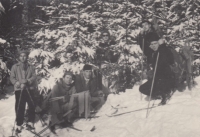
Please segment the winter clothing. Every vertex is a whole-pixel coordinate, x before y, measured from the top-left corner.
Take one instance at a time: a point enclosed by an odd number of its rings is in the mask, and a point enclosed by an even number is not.
[[[91,96],[93,97],[98,96],[97,87],[97,83],[95,79],[93,78],[89,79],[89,81],[86,81],[86,80],[83,75],[83,73],[79,73],[81,74],[75,76],[75,84],[76,92],[78,93],[89,90]]]
[[[23,49],[22,49],[18,51],[18,55],[22,54],[23,53],[27,54],[28,56],[29,52]]]
[[[192,84],[192,75],[193,71],[192,64],[194,57],[194,55],[192,51],[190,46],[186,46],[186,45],[182,47],[181,51],[182,55],[186,62],[185,64],[186,72],[187,76],[186,74],[187,85],[188,83],[188,87],[191,91],[192,86],[191,88]]]
[[[149,47],[152,41],[157,41],[159,40],[159,36],[158,35],[154,29],[151,29],[150,31],[145,34],[142,35],[141,33],[138,38],[138,42],[140,46],[143,51],[144,54],[147,58],[147,64],[151,64],[152,62],[152,56],[153,50]],[[143,45],[143,39],[144,41],[144,48]]]
[[[157,68],[155,76],[155,79],[153,87],[152,96],[160,95],[163,96],[170,92],[171,90],[174,86],[174,75],[170,67],[170,65],[172,65],[174,61],[173,60],[173,56],[170,50],[164,45],[160,45],[160,46],[157,51],[153,53],[152,62],[153,70],[154,72],[155,68],[158,52],[159,54],[158,62],[157,64]],[[150,95],[151,86],[152,82],[152,78],[147,81],[147,82],[140,86],[140,92],[146,95]]]
[[[192,63],[194,56],[194,55],[190,48],[192,47],[187,46],[183,46],[181,49],[182,56],[183,56],[186,61],[186,70],[188,74],[192,74]]]
[[[88,64],[85,64],[83,68],[83,70],[92,70],[92,66]]]
[[[35,116],[35,107],[31,100],[29,95],[27,91],[25,90],[21,91],[17,90],[19,91],[15,91],[15,97],[16,101],[15,106],[16,118],[17,126],[21,126],[23,124],[24,118],[24,114],[26,105],[26,101],[27,103],[29,108],[28,109],[28,121],[26,122],[34,122]],[[29,92],[31,95],[32,98],[34,96],[33,93],[33,92]],[[21,99],[20,101],[20,95],[22,92]],[[18,105],[19,105],[19,109],[18,109]],[[17,112],[17,108],[18,110]]]
[[[72,109],[74,109],[72,113],[68,115],[67,119],[68,118],[69,120],[74,113],[77,105],[77,101],[76,103],[74,97],[71,96],[76,93],[75,87],[72,85],[68,86],[64,83],[62,79],[60,81],[56,83],[56,84],[53,88],[50,94],[51,94],[50,99],[52,98],[59,97],[63,97],[63,99],[51,102],[50,107],[51,105],[50,112],[50,116],[51,114],[50,120],[53,124],[54,123],[59,121],[58,114],[64,114],[68,111]]]
[[[78,96],[79,103],[82,102],[84,101],[82,100],[86,100],[91,103],[91,108],[96,108],[103,103],[102,97],[99,96],[100,92],[101,92],[102,95],[102,91],[98,91],[97,86],[97,84],[96,79],[95,79],[91,77],[88,82],[86,80],[83,75],[83,73],[80,73],[80,75],[76,75],[75,82],[75,87],[79,97]],[[84,106],[80,104],[79,106],[79,115],[81,114],[81,110],[83,110],[83,108],[80,108],[81,106],[84,107]],[[86,97],[85,97],[84,92],[87,92],[86,93]],[[90,94],[87,95],[87,93],[88,93]],[[90,106],[87,107],[90,108]],[[88,92],[85,91],[90,91]],[[83,101],[80,101],[81,100]]]
[[[68,71],[65,72],[63,77],[66,77],[64,76],[69,75],[73,77],[74,76],[72,72]]]
[[[36,83],[36,79],[35,68],[32,66],[28,64],[24,65],[23,63],[18,63],[14,65],[13,66],[11,70],[10,79],[11,82],[14,86],[14,91],[21,90],[20,84],[25,84],[27,81],[28,88],[32,90],[35,89]]]
[[[35,110],[34,105],[36,105],[36,103],[34,95],[35,94],[34,91],[36,87],[36,76],[34,67],[30,65],[27,63],[18,63],[12,66],[10,78],[11,82],[14,86],[14,88],[16,100],[15,108],[16,112],[17,125],[20,126],[22,125],[24,117],[26,101],[28,104],[29,109],[27,110],[31,113],[28,113],[29,121],[34,122]],[[22,93],[21,99],[20,100],[20,95],[21,91]],[[18,106],[19,103],[20,105],[19,109],[17,112]],[[31,101],[30,97],[32,98],[32,99],[34,102]],[[30,95],[29,97],[28,91],[30,94]]]

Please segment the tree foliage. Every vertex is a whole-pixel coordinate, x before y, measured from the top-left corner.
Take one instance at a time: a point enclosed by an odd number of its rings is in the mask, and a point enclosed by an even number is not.
[[[18,29],[18,31],[13,37],[18,39],[20,45],[30,49],[30,62],[36,66],[39,79],[39,83],[40,90],[49,90],[62,75],[64,70],[71,69],[74,73],[78,73],[84,63],[89,63],[96,67],[97,67],[96,51],[101,41],[101,31],[107,29],[111,34],[111,39],[115,40],[116,44],[111,46],[108,50],[120,55],[119,61],[112,65],[109,61],[106,62],[107,66],[113,66],[110,73],[108,73],[108,67],[102,67],[102,74],[108,76],[117,75],[123,67],[119,66],[128,66],[136,74],[141,74],[141,66],[142,52],[137,43],[137,37],[141,29],[140,24],[143,19],[147,19],[153,22],[155,30],[164,32],[164,36],[168,45],[179,47],[183,46],[184,41],[186,38],[191,40],[191,45],[195,53],[197,59],[198,57],[200,28],[199,24],[200,4],[200,0],[142,0],[144,1],[136,0],[85,0],[81,1],[59,0],[48,0],[38,6],[38,1],[35,1],[35,6],[30,7],[27,2],[27,8],[24,9],[30,12],[30,9],[38,13],[33,18],[29,20],[30,24],[23,29]],[[136,75],[134,80],[139,80],[138,75]],[[13,43],[17,43],[16,39],[15,39]],[[16,36],[18,32],[21,35]],[[30,15],[26,14],[29,19]]]

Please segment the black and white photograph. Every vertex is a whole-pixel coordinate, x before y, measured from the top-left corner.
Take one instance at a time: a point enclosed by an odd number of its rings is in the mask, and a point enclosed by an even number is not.
[[[200,0],[0,0],[0,124],[0,137],[200,137]]]

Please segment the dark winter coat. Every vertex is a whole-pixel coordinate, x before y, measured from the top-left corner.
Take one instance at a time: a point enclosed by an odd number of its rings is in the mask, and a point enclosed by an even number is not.
[[[98,96],[97,87],[97,83],[95,79],[91,77],[91,78],[87,84],[86,85],[86,81],[83,75],[83,73],[78,74],[80,75],[76,75],[75,80],[75,84],[76,92],[78,93],[89,90],[91,96],[93,97]]]
[[[169,48],[164,45],[160,45],[160,46],[156,52],[153,52],[152,57],[153,71],[155,70],[157,57],[157,56],[159,52],[159,57],[158,59],[156,73],[152,93],[153,97],[155,95],[162,95],[167,94],[171,91],[174,86],[175,83],[174,78],[174,74],[170,67],[170,65],[172,65],[174,61],[172,53]],[[140,86],[140,92],[146,95],[150,95],[150,92],[152,84],[152,78],[147,81],[147,82]]]
[[[152,41],[154,41],[156,38],[158,41],[159,37],[159,36],[154,29],[151,29],[150,31],[143,35],[141,33],[138,37],[138,42],[141,48],[141,51],[142,49],[144,54],[147,58],[147,64],[151,64],[152,62],[152,56],[153,50],[149,47]],[[144,48],[143,45],[143,39],[144,41]]]
[[[174,61],[173,55],[170,49],[163,44],[164,45],[160,45],[160,46],[156,52],[153,52],[152,57],[153,60],[152,61],[153,70],[155,70],[155,68],[158,52],[159,54],[159,55],[157,67],[155,79],[166,79],[171,78],[173,77],[173,73],[170,66],[171,65],[175,62]]]

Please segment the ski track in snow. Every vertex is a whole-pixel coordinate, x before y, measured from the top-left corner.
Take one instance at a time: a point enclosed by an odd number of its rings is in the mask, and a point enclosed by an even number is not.
[[[168,104],[164,106],[161,106],[150,109],[148,118],[146,118],[146,115],[148,103],[145,99],[144,94],[142,100],[140,99],[139,86],[135,86],[124,93],[120,93],[120,95],[109,95],[107,101],[102,107],[97,114],[98,118],[87,119],[81,119],[74,123],[74,127],[82,130],[82,132],[78,131],[68,128],[60,129],[56,130],[57,136],[62,137],[68,136],[69,137],[135,137],[200,137],[200,104],[199,106],[200,98],[200,76],[194,80],[198,83],[191,91],[186,90],[183,92],[175,92]],[[0,137],[7,137],[12,135],[12,130],[15,118],[14,106],[15,100],[15,96],[13,95],[8,98],[9,99],[0,100]],[[22,137],[33,137],[34,135],[24,129],[21,133]],[[41,131],[44,127],[42,127],[39,120],[35,125],[37,132]],[[47,136],[54,137],[54,135],[48,130],[42,134],[43,137]],[[150,107],[154,103],[156,106],[161,100],[151,101]],[[105,115],[111,115],[112,113],[116,114],[123,114],[113,117],[109,117]],[[96,128],[93,132],[90,131],[93,126]]]

